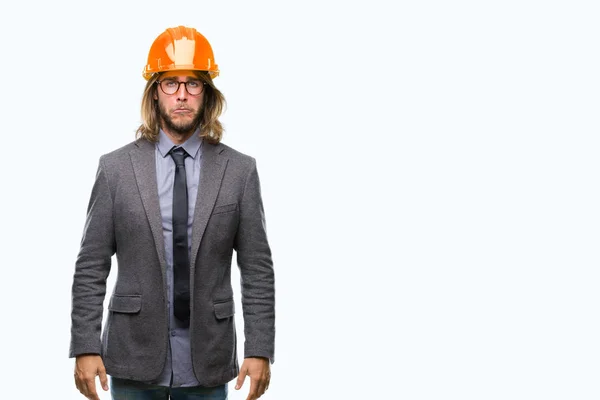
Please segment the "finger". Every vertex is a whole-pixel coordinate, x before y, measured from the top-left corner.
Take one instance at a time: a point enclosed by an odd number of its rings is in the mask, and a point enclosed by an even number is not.
[[[88,393],[86,384],[85,379],[76,375],[75,378],[76,387],[79,391],[82,394],[87,397],[87,393]]]
[[[84,394],[85,389],[85,385],[83,377],[75,370],[74,375],[75,384],[76,388],[80,391],[80,393]]]
[[[99,377],[101,385],[103,389],[103,390],[108,391],[108,380],[105,368],[101,368],[100,370],[99,368]]]
[[[259,385],[259,391],[260,395],[264,394],[264,393],[268,388],[270,380],[270,375],[269,371],[265,371],[257,382]]]
[[[257,379],[253,382],[255,387],[254,392],[254,393],[257,399],[262,393],[263,391],[263,383],[261,379]],[[251,387],[252,389],[252,385],[251,383]]]
[[[92,378],[87,380],[86,383],[86,393],[84,393],[88,399],[93,400],[100,400],[97,394],[96,390],[95,381],[95,377]]]
[[[254,400],[258,398],[258,387],[257,383],[254,378],[253,380],[251,377],[250,382],[250,390],[248,395],[247,400]]]
[[[257,398],[263,395],[265,392],[267,388],[268,383],[266,379],[261,379],[259,382],[257,393]]]
[[[75,384],[76,387],[81,393],[81,389],[77,375],[76,373],[74,376]]]
[[[246,370],[242,370],[238,375],[236,384],[235,389],[238,390],[243,386],[245,380],[246,374]]]

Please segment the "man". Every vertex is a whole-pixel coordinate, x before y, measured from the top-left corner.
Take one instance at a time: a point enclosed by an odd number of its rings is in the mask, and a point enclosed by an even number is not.
[[[81,246],[76,262],[72,291],[72,319],[70,357],[75,357],[75,383],[80,392],[89,399],[99,400],[94,383],[97,375],[104,390],[108,390],[107,373],[111,378],[112,399],[227,399],[227,382],[237,376],[236,389],[241,388],[247,375],[250,379],[248,400],[260,398],[270,382],[270,365],[274,360],[274,275],[255,160],[221,143],[223,128],[218,119],[226,101],[212,81],[219,73],[209,42],[193,28],[180,26],[168,29],[152,43],[144,73],[147,82],[142,101],[142,123],[137,132],[137,140],[101,157],[89,204]],[[245,340],[243,365],[238,367],[233,293],[231,283],[231,262],[234,249],[240,271]],[[106,283],[114,253],[118,261],[117,275],[102,334],[101,329]]]

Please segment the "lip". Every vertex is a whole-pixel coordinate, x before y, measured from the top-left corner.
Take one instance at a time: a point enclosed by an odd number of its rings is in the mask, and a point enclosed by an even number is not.
[[[190,113],[191,111],[191,110],[184,108],[178,108],[180,109],[175,109],[173,112],[177,114],[182,113]]]

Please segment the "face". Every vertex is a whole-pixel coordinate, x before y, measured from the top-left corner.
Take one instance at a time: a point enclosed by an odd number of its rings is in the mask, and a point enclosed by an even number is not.
[[[204,91],[197,95],[190,95],[186,89],[186,85],[179,83],[179,87],[175,93],[171,94],[166,94],[159,86],[156,91],[155,98],[158,102],[159,112],[161,127],[165,132],[177,135],[187,135],[193,133],[200,123],[201,111],[203,103]],[[158,79],[162,82],[162,87],[168,90],[168,86],[176,89],[178,82],[190,82],[188,88],[193,91],[192,87],[198,85],[202,86],[202,82],[190,71],[174,71],[163,75]]]

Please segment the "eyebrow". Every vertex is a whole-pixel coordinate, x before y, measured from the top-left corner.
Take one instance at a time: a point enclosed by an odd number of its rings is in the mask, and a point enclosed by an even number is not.
[[[199,78],[186,76],[185,78],[186,78],[185,82],[194,81],[201,81]],[[160,80],[171,80],[176,81],[174,80],[180,81],[176,78],[178,77],[167,77]]]

